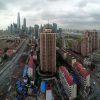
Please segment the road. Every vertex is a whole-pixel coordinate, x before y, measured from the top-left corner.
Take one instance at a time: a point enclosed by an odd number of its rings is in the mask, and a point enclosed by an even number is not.
[[[18,67],[18,63],[17,65],[19,59],[21,56],[27,45],[28,40],[24,42],[21,47],[15,55],[7,64],[7,66],[6,64],[0,72],[0,94],[6,93],[10,90],[12,86],[10,86],[10,85],[12,74],[15,70],[16,67]]]
[[[8,65],[11,62],[11,59],[13,59],[13,57],[15,56],[15,54],[10,58],[8,60],[3,62],[3,64],[0,65],[0,74],[2,74],[2,72],[4,69],[5,66]],[[25,41],[22,41],[17,48],[19,48],[19,49],[17,49],[18,50],[17,53]],[[1,71],[2,70],[2,71]]]

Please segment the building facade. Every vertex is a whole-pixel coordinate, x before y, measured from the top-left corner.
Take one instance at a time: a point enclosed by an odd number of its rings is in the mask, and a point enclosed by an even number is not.
[[[59,69],[59,73],[60,79],[62,84],[69,99],[70,100],[71,100],[77,97],[77,86],[75,82],[74,83],[73,78],[68,71],[64,66],[61,66]]]
[[[17,20],[17,28],[20,29],[20,13],[18,11]]]
[[[85,96],[83,97],[85,97],[89,94],[90,90],[90,74],[83,66],[80,62],[75,62],[73,66],[74,68],[74,72],[75,72],[77,76],[79,81],[80,93]]]
[[[39,27],[36,23],[34,26],[34,29],[35,39],[38,39],[39,33]]]
[[[52,33],[52,29],[49,28],[49,25],[45,26],[43,31],[44,32],[40,33],[40,58],[41,70],[42,72],[46,72],[55,73],[56,71],[56,33]]]
[[[97,31],[93,30],[94,31],[88,31],[84,32],[82,41],[81,42],[81,53],[83,56],[87,56],[93,52],[94,51],[98,49],[98,45],[99,43],[98,39],[98,35]]]

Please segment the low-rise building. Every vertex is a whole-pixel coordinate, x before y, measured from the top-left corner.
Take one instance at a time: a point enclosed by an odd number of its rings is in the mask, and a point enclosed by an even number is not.
[[[75,73],[76,73],[77,76],[80,84],[79,83],[80,90],[81,92],[86,94],[87,95],[88,95],[90,88],[90,73],[86,70],[87,69],[83,67],[83,65],[78,62],[75,62],[73,66],[75,68],[73,68]]]
[[[69,100],[71,100],[77,97],[77,86],[75,82],[74,83],[73,78],[68,71],[64,66],[61,66],[59,69],[59,75],[61,82],[61,83],[63,86],[67,95],[69,98]]]

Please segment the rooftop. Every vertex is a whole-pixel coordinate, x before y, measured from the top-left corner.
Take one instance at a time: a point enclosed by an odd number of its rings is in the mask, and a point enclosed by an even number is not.
[[[32,68],[34,63],[33,60],[33,56],[30,55],[29,57],[28,66]]]
[[[89,73],[83,66],[83,65],[78,62],[75,62],[75,67],[77,71],[79,71],[80,74],[84,77],[88,76],[89,74]]]

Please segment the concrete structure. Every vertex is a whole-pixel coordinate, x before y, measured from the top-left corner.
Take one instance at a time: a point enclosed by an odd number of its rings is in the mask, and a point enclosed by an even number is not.
[[[52,28],[51,30],[48,23],[44,28],[43,33],[40,33],[40,59],[41,71],[46,72],[55,73],[56,71],[56,33],[52,33]]]
[[[56,48],[57,52],[61,55],[64,60],[66,60],[67,56],[67,53],[69,52],[67,52],[63,49]]]
[[[9,48],[6,53],[10,58],[13,54],[13,49]]]
[[[57,24],[55,23],[54,22],[52,28],[54,29],[52,29],[54,33],[57,33]]]
[[[100,39],[98,39],[98,48],[100,51]]]
[[[20,29],[20,13],[18,11],[17,20],[17,28]]]
[[[77,97],[77,87],[76,83],[74,83],[72,76],[70,74],[67,69],[63,66],[62,65],[59,69],[59,74],[61,82],[64,88],[66,93],[69,98],[69,100],[71,100]]]
[[[92,40],[93,51],[97,49],[98,40],[98,36],[97,38],[98,34],[95,30],[92,32],[93,42]]]
[[[92,31],[87,31],[83,34],[83,38],[81,44],[81,54],[84,56],[89,56],[87,55],[98,49],[99,40],[98,39],[98,33],[94,30]]]
[[[85,38],[83,38],[81,42],[81,54],[82,56],[86,56],[87,54],[87,39]]]
[[[22,31],[23,32],[25,33],[26,31],[26,18],[23,19]]]
[[[28,62],[28,76],[32,78],[33,78],[34,81],[34,69],[35,71],[34,67],[33,56],[31,55],[29,55]]]
[[[82,96],[83,95],[85,97],[89,94],[90,88],[90,74],[83,65],[79,62],[77,60],[74,56],[74,55],[66,51],[65,53],[65,50],[63,50],[61,51],[63,52],[59,51],[63,58],[64,59],[63,55],[66,54],[66,63],[71,66],[68,67],[71,67],[72,71],[71,73],[72,73],[74,81],[76,82],[78,87],[79,87],[79,90]],[[63,76],[62,79],[63,80],[64,80]]]
[[[71,40],[69,49],[70,49],[75,52],[81,54],[83,56],[87,56],[93,52],[94,51],[98,49],[99,49],[99,43],[98,32],[94,30],[92,31],[85,31],[82,36],[78,39],[71,39],[73,40],[69,39]]]
[[[46,100],[54,100],[53,97],[52,90],[46,90]]]
[[[39,33],[39,27],[36,23],[34,26],[34,29],[35,39],[38,39]]]
[[[26,30],[26,18],[24,18],[23,21],[23,25]]]
[[[72,51],[74,51],[80,54],[81,52],[81,45],[80,41],[76,40],[73,40],[72,47],[71,46]]]
[[[78,78],[79,82],[80,91],[83,96],[84,94],[84,97],[88,95],[90,90],[90,74],[83,66],[83,65],[78,62],[75,62],[73,66],[74,71],[76,74]]]

